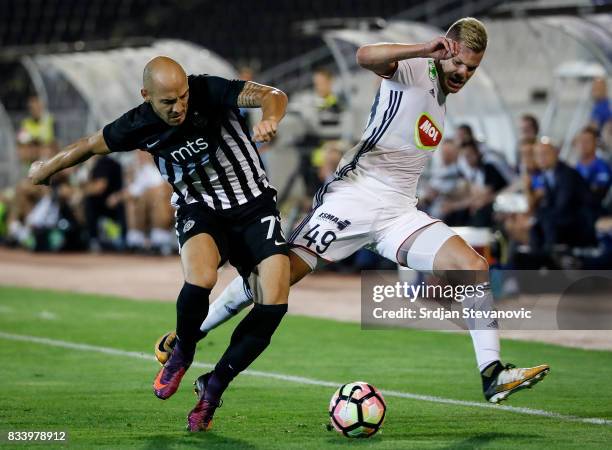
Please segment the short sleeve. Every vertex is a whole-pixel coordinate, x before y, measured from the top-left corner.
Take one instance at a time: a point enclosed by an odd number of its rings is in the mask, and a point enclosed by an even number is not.
[[[497,192],[504,188],[507,184],[506,180],[503,177],[499,171],[491,164],[485,164],[484,169],[484,184],[489,187],[494,191],[492,192]]]
[[[610,186],[611,182],[611,171],[609,166],[603,161],[598,161],[598,165],[594,180],[597,185],[602,187],[606,187]]]
[[[229,80],[221,77],[204,75],[192,75],[190,78],[190,88],[195,87],[196,95],[203,94],[206,96],[208,103],[214,106],[220,106],[237,107],[237,100],[245,85],[245,81],[239,80]]]
[[[607,121],[612,117],[612,112],[609,104],[609,100],[606,98],[595,101],[591,114],[591,119],[597,122],[600,127]]]
[[[103,136],[107,146],[112,152],[130,151],[138,148],[139,140],[139,122],[137,118],[137,113],[135,108],[107,125],[103,129]]]
[[[98,160],[91,171],[90,177],[93,179],[106,178],[109,176],[110,170],[109,166],[106,163],[106,157]]]
[[[427,72],[427,59],[423,58],[414,58],[412,59],[402,60],[397,63],[397,67],[394,73],[387,79],[407,85],[415,85],[422,78],[422,74]]]

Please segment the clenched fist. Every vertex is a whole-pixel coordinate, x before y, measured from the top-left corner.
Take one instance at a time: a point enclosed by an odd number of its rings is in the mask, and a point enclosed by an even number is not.
[[[277,130],[278,126],[278,122],[270,119],[265,119],[256,124],[253,128],[253,137],[254,141],[259,142],[269,142],[275,137]]]

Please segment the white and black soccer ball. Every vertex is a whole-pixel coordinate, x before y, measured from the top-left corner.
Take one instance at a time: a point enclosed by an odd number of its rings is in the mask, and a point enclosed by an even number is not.
[[[347,437],[354,438],[366,438],[374,435],[380,428],[384,422],[386,411],[386,405],[382,394],[373,386],[365,382],[358,381],[341,386],[334,394],[331,399],[329,407],[330,418],[332,427],[338,432]]]

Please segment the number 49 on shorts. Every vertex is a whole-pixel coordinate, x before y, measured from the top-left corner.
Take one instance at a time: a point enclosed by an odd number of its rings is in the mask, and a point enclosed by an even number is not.
[[[328,249],[332,242],[336,240],[337,236],[333,231],[327,231],[321,234],[321,231],[319,230],[320,224],[316,224],[315,226],[311,228],[308,232],[303,235],[303,237],[307,242],[307,248],[315,250],[318,254],[322,254]]]

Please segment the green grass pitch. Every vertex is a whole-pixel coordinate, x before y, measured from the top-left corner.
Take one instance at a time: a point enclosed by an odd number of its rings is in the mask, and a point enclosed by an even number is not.
[[[196,402],[190,384],[204,369],[194,367],[189,370],[177,395],[163,402],[154,397],[150,385],[160,365],[135,354],[110,354],[6,338],[10,335],[31,336],[140,353],[150,358],[155,338],[174,327],[174,303],[131,301],[110,297],[4,287],[0,289],[0,432],[0,445],[16,448],[101,448],[178,449],[182,448],[299,449],[345,447],[387,449],[414,448],[608,448],[612,440],[612,352],[580,350],[527,342],[503,341],[502,350],[503,359],[522,365],[551,364],[551,373],[540,385],[512,396],[507,405],[556,413],[564,417],[537,416],[502,409],[431,402],[420,399],[387,396],[387,418],[381,432],[369,440],[350,440],[326,429],[328,402],[334,387],[303,384],[260,376],[242,374],[227,391],[210,433],[189,434],[185,431],[186,415]],[[483,403],[481,390],[470,341],[467,335],[406,330],[363,331],[358,325],[288,315],[275,336],[269,349],[252,365],[253,370],[342,383],[363,379],[383,390],[396,391]],[[214,363],[225,348],[236,320],[219,328],[199,344],[196,361]],[[68,431],[68,443],[51,445],[39,443],[7,443],[6,432],[21,430]],[[590,424],[567,417],[604,418],[609,424]]]

